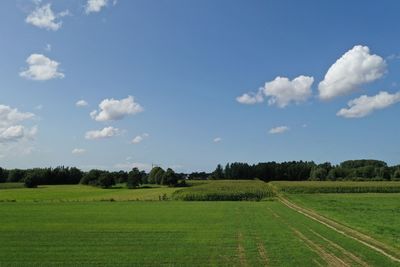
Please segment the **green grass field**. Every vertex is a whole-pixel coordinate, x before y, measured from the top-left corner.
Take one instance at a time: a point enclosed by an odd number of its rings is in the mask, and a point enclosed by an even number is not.
[[[209,181],[205,182],[191,182],[192,187],[184,188],[160,187],[130,190],[125,188],[105,189],[81,185],[43,186],[34,189],[18,188],[0,190],[0,266],[178,266],[400,266],[400,262],[395,261],[368,246],[286,206],[277,198],[272,198],[271,186],[260,181]],[[400,255],[398,234],[400,230],[399,211],[400,194],[285,194],[286,198],[304,207],[312,209],[324,215],[377,238],[395,249],[395,256]],[[259,191],[268,196],[261,201],[187,201],[175,200],[177,195],[217,196],[221,200],[227,195],[236,197]],[[158,201],[166,197],[169,201]]]
[[[176,266],[310,266],[336,264],[341,260],[352,266],[367,264],[375,266],[396,266],[394,262],[351,239],[343,236],[285,207],[277,201],[257,202],[194,202],[169,201],[165,202],[117,202],[21,203],[0,203],[1,220],[0,229],[0,258],[1,266]]]
[[[42,202],[46,201],[51,202],[74,201],[123,201],[148,200],[157,200],[165,196],[169,198],[173,192],[177,190],[177,188],[160,187],[135,189],[119,188],[103,189],[96,187],[81,185],[47,185],[45,186],[40,186],[36,188],[1,189],[0,194],[0,202],[15,201]]]
[[[304,207],[310,208],[316,211],[320,214],[333,219],[367,234],[371,235],[380,240],[388,243],[400,250],[400,194],[384,194],[369,193],[365,194],[302,194],[290,195],[289,198]]]

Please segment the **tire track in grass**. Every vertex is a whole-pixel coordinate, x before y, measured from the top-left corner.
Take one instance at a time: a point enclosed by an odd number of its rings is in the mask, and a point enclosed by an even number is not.
[[[269,259],[268,259],[266,250],[259,237],[256,238],[257,244],[258,253],[261,259],[264,264],[264,266],[268,266],[269,264]]]
[[[333,267],[341,267],[346,266],[350,267],[351,266],[336,256],[326,251],[325,249],[308,238],[302,233],[298,230],[293,227],[284,219],[270,208],[268,206],[268,208],[273,215],[273,216],[277,218],[284,224],[291,229],[296,236],[312,251],[316,253],[328,266]],[[318,262],[318,266],[323,264],[319,263],[315,258],[313,262]]]
[[[243,245],[243,236],[241,232],[239,232],[238,235],[238,246],[237,251],[238,249],[238,254],[240,262],[240,265],[246,267],[248,266],[246,258],[245,249]]]
[[[306,245],[311,249],[317,253],[320,257],[324,259],[328,266],[336,267],[340,267],[345,266],[350,267],[351,265],[347,263],[335,255],[330,253],[327,251],[321,246],[309,239],[299,231],[295,229],[292,227],[290,227],[295,234],[302,240],[303,240]]]
[[[337,249],[353,261],[360,265],[365,267],[369,267],[370,265],[368,264],[360,258],[355,255],[349,251],[342,247],[336,243],[321,235],[311,229],[308,230],[313,233],[315,235],[325,241],[333,247]]]
[[[283,196],[277,196],[278,200],[283,204],[293,210],[313,220],[318,222],[335,231],[347,237],[357,241],[370,248],[382,254],[392,260],[396,262],[400,262],[400,257],[397,255],[400,254],[396,250],[385,244],[376,240],[370,236],[361,233],[349,227],[345,226],[327,218],[322,216],[315,212],[301,207],[282,197]]]

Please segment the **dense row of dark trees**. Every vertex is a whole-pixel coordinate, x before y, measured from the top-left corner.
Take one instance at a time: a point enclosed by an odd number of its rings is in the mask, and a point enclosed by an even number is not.
[[[136,188],[143,184],[155,184],[171,186],[183,186],[185,182],[181,181],[186,177],[182,174],[178,174],[169,168],[165,171],[160,167],[156,167],[148,174],[135,168],[128,172],[124,171],[113,172],[94,169],[87,172],[84,172],[74,167],[70,168],[61,166],[63,167],[51,168],[38,168],[22,170],[20,169],[13,169],[9,170],[0,168],[0,183],[8,182],[12,183],[17,182],[25,183],[26,187],[35,187],[39,185],[80,184],[96,186],[104,188],[109,188],[117,184],[126,184],[128,188]]]
[[[154,184],[172,186],[185,186],[185,180],[228,179],[259,179],[265,181],[276,181],[283,180],[292,181],[315,180],[392,180],[400,180],[400,165],[394,166],[388,166],[385,162],[376,160],[350,160],[334,166],[330,163],[315,164],[314,162],[295,161],[279,163],[275,162],[269,162],[250,165],[246,163],[229,163],[224,167],[218,165],[214,172],[210,173],[202,172],[194,172],[190,174],[176,173],[171,169],[164,170],[160,167],[154,167],[148,174],[135,168],[128,172],[124,171],[113,172],[93,169],[88,172],[84,172],[75,167],[37,168],[24,170],[18,169],[13,169],[9,170],[0,168],[0,183],[5,182],[23,182],[28,187],[35,187],[39,185],[78,184],[78,183],[106,188],[112,187],[116,184],[125,184],[130,188],[136,188],[144,184]]]
[[[250,165],[246,163],[237,163],[227,164],[224,169],[221,165],[218,165],[214,172],[209,175],[208,179],[259,179],[265,181],[274,181],[283,180],[291,181],[314,180],[333,180],[331,181],[340,180],[400,180],[400,165],[389,167],[385,162],[376,160],[350,160],[334,166],[330,163],[316,164],[312,162],[295,161],[279,163],[273,162],[261,163]]]

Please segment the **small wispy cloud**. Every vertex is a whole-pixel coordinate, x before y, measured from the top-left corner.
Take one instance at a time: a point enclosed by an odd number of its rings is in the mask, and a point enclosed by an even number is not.
[[[214,144],[215,143],[218,143],[222,141],[222,138],[221,137],[217,137],[213,139]]]
[[[281,134],[285,132],[289,131],[290,128],[286,126],[279,126],[277,127],[271,128],[269,131],[270,134]]]
[[[149,137],[149,134],[148,133],[144,133],[140,135],[134,137],[131,141],[132,144],[136,144],[141,143],[144,139]]]
[[[88,106],[88,102],[82,99],[80,100],[79,100],[74,104],[78,107],[84,107]]]
[[[76,148],[72,150],[72,154],[82,154],[86,153],[86,150],[81,148]]]
[[[63,11],[59,13],[54,13],[52,9],[51,8],[51,4],[49,3],[42,6],[38,6],[29,14],[26,19],[25,18],[26,23],[30,24],[39,28],[56,31],[61,28],[62,24],[61,18],[70,14],[68,10]],[[38,0],[36,3],[38,5],[41,3]]]

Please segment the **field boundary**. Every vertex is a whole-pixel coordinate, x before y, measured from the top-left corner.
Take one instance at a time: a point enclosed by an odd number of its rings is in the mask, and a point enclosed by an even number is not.
[[[359,232],[351,228],[334,221],[323,216],[311,210],[306,209],[299,206],[290,201],[282,196],[277,196],[278,200],[283,204],[289,208],[309,218],[314,220],[343,235],[347,237],[357,241],[396,262],[400,263],[400,259],[399,252],[395,249],[369,236]]]

